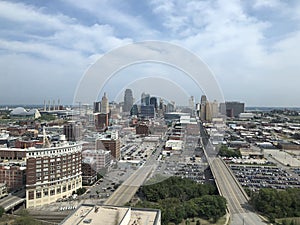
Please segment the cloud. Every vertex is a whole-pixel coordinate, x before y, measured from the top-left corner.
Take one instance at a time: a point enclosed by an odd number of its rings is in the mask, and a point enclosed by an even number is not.
[[[132,41],[130,38],[118,38],[114,33],[114,28],[107,24],[102,24],[94,23],[90,25],[83,25],[76,19],[69,17],[61,12],[49,14],[43,8],[21,3],[14,3],[2,1],[0,4],[0,20],[3,27],[0,32],[0,59],[2,71],[1,78],[5,76],[10,75],[8,79],[1,79],[1,90],[2,102],[13,102],[12,98],[19,102],[25,101],[26,95],[31,96],[33,102],[36,102],[37,96],[33,97],[35,91],[44,92],[40,95],[52,96],[53,89],[49,88],[43,88],[42,90],[28,89],[26,85],[22,86],[14,85],[14,87],[20,87],[20,92],[24,90],[24,95],[18,95],[17,92],[11,92],[13,89],[11,83],[19,84],[19,80],[22,80],[22,75],[26,76],[26,80],[30,83],[39,81],[41,79],[45,80],[45,86],[49,86],[54,85],[61,88],[61,90],[56,90],[56,93],[68,93],[68,100],[72,99],[73,92],[64,89],[65,87],[74,90],[78,84],[72,79],[75,75],[78,83],[80,77],[89,65],[94,62],[100,55],[113,48],[123,45]],[[59,76],[60,85],[56,85],[54,77]],[[15,69],[12,69],[7,63],[14,65]],[[31,103],[27,97],[26,102]],[[48,90],[48,94],[43,93]],[[17,69],[22,67],[22,70]]]
[[[92,63],[98,58],[110,50],[131,42],[144,40],[155,39],[169,41],[185,47],[204,59],[216,75],[227,99],[234,99],[244,101],[252,105],[278,105],[282,104],[291,105],[299,105],[298,97],[300,92],[297,86],[300,82],[300,66],[298,62],[300,49],[299,45],[300,39],[300,1],[258,0],[247,1],[229,0],[217,0],[189,1],[171,0],[167,1],[157,0],[136,3],[132,1],[101,0],[75,1],[67,0],[53,3],[50,10],[46,4],[27,1],[23,3],[0,1],[0,62],[2,70],[1,79],[1,97],[8,93],[13,94],[9,88],[23,72],[32,82],[40,76],[47,77],[47,85],[54,85],[54,78],[60,78],[62,89],[70,83],[75,86],[75,80],[69,83],[69,78],[74,77],[79,80],[80,75]],[[38,91],[51,94],[51,89],[37,90]],[[12,65],[18,68],[23,70],[13,69]],[[8,66],[9,61],[13,64]]]
[[[143,17],[143,12],[135,12],[128,10],[128,4],[124,2],[109,0],[111,1],[105,0],[78,1],[66,0],[71,7],[75,7],[79,9],[84,10],[90,14],[97,18],[100,23],[105,23],[109,24],[114,27],[117,27],[116,31],[119,36],[124,36],[124,33],[129,34],[133,39],[138,40],[149,39],[157,37],[158,33],[156,29],[151,29],[146,22]]]
[[[43,43],[45,45],[51,45],[57,47],[56,51],[59,52],[59,48],[64,51],[68,50],[81,52],[91,54],[103,52],[132,41],[128,38],[123,39],[117,38],[114,34],[114,29],[109,25],[101,25],[96,23],[94,24],[85,26],[81,24],[75,19],[61,14],[62,13],[52,14],[45,14],[41,9],[19,3],[0,2],[1,13],[0,18],[8,22],[20,24],[25,34],[22,41]],[[21,34],[20,30],[11,27],[10,30],[14,30],[14,39],[20,39]],[[37,29],[40,33],[35,33]],[[34,31],[35,35],[31,35]]]
[[[272,13],[277,14],[273,11],[286,11],[290,13],[290,16],[279,12],[281,18],[281,22],[273,18],[269,20],[263,19],[254,12],[249,12],[240,1],[190,1],[186,4],[182,5],[180,1],[173,1],[167,5],[161,6],[160,1],[156,0],[151,2],[154,7],[153,11],[164,18],[167,23],[164,23],[166,29],[170,30],[174,42],[183,45],[203,58],[214,72],[220,83],[225,95],[226,99],[234,99],[244,101],[251,105],[299,105],[295,97],[291,94],[290,90],[293,90],[294,94],[300,95],[295,83],[300,83],[299,73],[300,67],[298,61],[300,48],[297,43],[300,41],[299,32],[299,27],[282,28],[281,24],[288,24],[295,20],[297,13],[297,8],[277,1],[267,1],[262,4],[258,4],[264,1],[256,1],[255,10],[264,10],[268,14],[267,8],[272,8]],[[280,29],[275,32],[271,29]],[[181,15],[185,16],[184,21]],[[287,91],[282,92],[283,89]]]
[[[47,15],[42,12],[42,9],[39,9],[33,6],[27,5],[20,3],[13,3],[4,1],[0,1],[0,7],[1,11],[0,18],[6,20],[25,25],[25,28],[36,29],[34,28],[43,29],[61,30],[64,29],[66,23],[70,23],[73,22],[72,19],[65,16],[61,14],[57,14],[52,16]],[[27,23],[31,26],[26,26]]]
[[[253,8],[259,9],[260,8],[277,8],[282,6],[285,4],[282,1],[278,0],[265,0],[263,1],[259,0],[255,0],[254,5],[253,3]]]

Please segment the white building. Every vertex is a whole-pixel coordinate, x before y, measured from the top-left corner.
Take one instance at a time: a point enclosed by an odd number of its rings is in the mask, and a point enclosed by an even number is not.
[[[92,158],[95,162],[96,167],[95,169],[97,172],[103,168],[108,168],[111,162],[111,156],[110,151],[104,150],[86,150],[82,152],[82,155],[83,159],[88,158]]]
[[[129,225],[138,224],[157,225],[161,225],[161,211],[157,209],[141,209],[126,207],[107,206],[89,205],[85,204],[81,205],[60,224],[63,225],[85,224],[98,225]]]
[[[182,150],[183,146],[183,141],[179,140],[168,140],[166,143],[165,147],[167,148],[171,148],[173,150]]]

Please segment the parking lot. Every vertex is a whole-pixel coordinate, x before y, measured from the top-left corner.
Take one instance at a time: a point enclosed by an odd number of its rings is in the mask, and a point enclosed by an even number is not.
[[[245,186],[253,190],[255,190],[266,187],[271,188],[280,189],[284,189],[289,187],[300,188],[300,183],[298,178],[287,172],[283,169],[276,166],[269,166],[239,165],[235,165],[231,164],[230,167],[231,169],[242,186]]]
[[[170,156],[164,156],[162,160],[160,161],[155,173],[168,177],[171,176],[177,176],[190,179],[200,183],[203,183],[205,180],[204,171],[208,166],[205,159],[204,155],[203,150],[199,148],[199,136],[195,135],[189,135],[184,132],[184,136],[183,137],[184,145],[183,149],[179,151],[177,150],[173,152]]]

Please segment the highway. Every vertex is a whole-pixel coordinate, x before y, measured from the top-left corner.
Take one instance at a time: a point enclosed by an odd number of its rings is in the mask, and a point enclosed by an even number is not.
[[[153,169],[153,166],[149,165],[144,165],[141,167],[130,176],[127,180],[123,182],[117,190],[115,190],[113,194],[109,197],[105,203],[107,205],[123,206],[125,204],[130,201],[139,188],[144,182]]]
[[[218,189],[221,195],[227,199],[227,205],[231,218],[230,225],[263,225],[265,224],[257,214],[252,211],[251,207],[248,202],[249,198],[233,174],[228,167],[221,158],[217,157],[217,152],[209,140],[207,144],[204,148],[204,152],[206,156],[216,183]]]
[[[214,157],[216,158],[209,158],[209,163],[215,179],[217,185],[221,195],[227,199],[228,208],[231,215],[231,223],[229,224],[236,225],[246,224],[253,225],[257,225],[264,224],[258,215],[252,212],[251,206],[248,203],[248,198],[244,191],[228,168],[222,160],[222,159]]]
[[[255,213],[248,202],[249,198],[235,177],[230,169],[221,158],[217,157],[217,152],[215,148],[212,144],[210,140],[205,136],[204,128],[200,125],[201,136],[201,140],[204,147],[204,152],[209,164],[216,183],[218,189],[221,195],[226,198],[227,202],[227,207],[231,216],[230,221],[230,225],[265,225],[261,218]]]
[[[25,200],[25,198],[21,198],[25,195],[25,191],[23,190],[20,191],[12,195],[7,196],[1,199],[0,202],[0,206],[2,206],[6,212],[7,211],[8,211],[14,207],[24,202]]]
[[[118,187],[110,197],[106,200],[105,205],[109,205],[122,206],[130,201],[135,194],[139,188],[145,181],[155,168],[157,165],[157,158],[160,154],[163,143],[162,142],[158,148],[157,146],[156,152],[148,158],[148,159],[143,166],[142,166],[138,169],[125,181]]]

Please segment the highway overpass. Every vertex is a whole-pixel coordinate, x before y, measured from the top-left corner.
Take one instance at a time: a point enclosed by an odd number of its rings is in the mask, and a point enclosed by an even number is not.
[[[25,192],[26,191],[22,190],[16,193],[12,194],[11,194],[1,199],[0,200],[0,207],[1,205],[4,209],[6,213],[7,212],[17,206],[25,202],[25,198],[23,198],[25,194]]]
[[[152,172],[155,168],[158,163],[157,159],[161,151],[159,150],[162,148],[162,144],[160,144],[155,153],[149,157],[149,158],[142,167],[138,168],[129,178],[120,185],[106,201],[105,204],[108,205],[122,206],[129,202],[135,194],[139,188],[146,180],[151,174]]]
[[[227,199],[227,207],[231,216],[230,225],[262,225],[266,224],[262,220],[253,210],[248,202],[249,198],[242,187],[239,183],[230,169],[222,159],[217,156],[217,151],[208,138],[201,143],[205,143],[204,148],[204,152],[208,162],[214,178],[215,182],[220,194]]]

